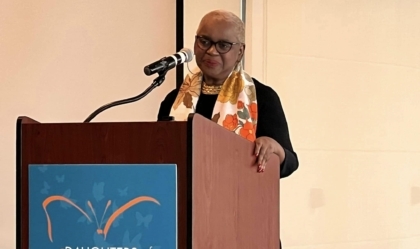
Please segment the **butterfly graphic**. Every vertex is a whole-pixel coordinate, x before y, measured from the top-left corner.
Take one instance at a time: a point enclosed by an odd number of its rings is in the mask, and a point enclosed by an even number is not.
[[[141,213],[137,212],[136,211],[137,226],[141,226],[143,223],[145,227],[148,228],[149,224],[151,221],[153,217],[153,215],[148,215],[144,217],[143,217]]]
[[[101,183],[94,183],[93,190],[93,195],[96,201],[98,202],[104,198],[104,187],[105,183],[103,182],[99,182]]]
[[[68,189],[64,192],[63,196],[69,199],[74,203],[78,202],[77,201],[73,199],[70,199],[71,191],[72,190]],[[60,205],[62,208],[66,209],[72,206],[70,206],[70,205],[65,202],[61,202]]]
[[[87,219],[88,218],[84,215],[83,215],[76,221],[79,223],[87,222],[85,223],[90,224],[93,222],[91,220]],[[88,202],[86,202],[85,205],[85,210],[84,208],[85,213],[87,213],[89,217],[93,216],[93,213],[90,208],[88,204]]]
[[[42,190],[41,188],[41,194],[45,194],[45,195],[49,193],[49,189],[51,188],[48,183],[44,181],[44,185],[43,183],[44,186]]]
[[[43,202],[42,205],[46,215],[47,223],[47,230],[50,241],[53,242],[52,229],[52,225],[51,220],[48,213],[47,208],[50,203],[57,201],[65,202],[75,208],[84,215],[89,222],[93,222],[91,216],[92,214],[96,222],[97,227],[96,231],[97,235],[102,235],[104,241],[106,239],[107,235],[114,221],[120,216],[128,209],[142,202],[152,202],[158,205],[161,205],[155,198],[148,196],[140,196],[133,199],[127,202],[123,205],[115,210],[111,215],[106,222],[104,227],[102,227],[103,220],[106,212],[111,205],[111,200],[108,200],[104,211],[102,217],[100,224],[97,219],[97,215],[94,208],[92,204],[88,199],[87,206],[91,213],[90,215],[82,209],[71,200],[65,196],[55,195],[47,197]],[[78,223],[81,219],[79,217]]]
[[[43,167],[38,167],[38,170],[42,172],[43,174],[46,170],[47,172],[48,167],[46,166],[41,166]]]
[[[95,183],[92,190],[93,196],[97,198],[102,198],[103,190],[103,186],[105,186],[101,183],[97,184]],[[86,202],[84,211],[91,217],[95,215],[97,215],[93,213],[92,204],[88,205],[88,202]],[[119,222],[124,216],[125,215],[121,214],[115,220],[112,225],[113,227],[117,227],[119,226]],[[87,222],[87,224],[93,223],[87,219],[86,216],[82,215],[78,220],[79,224],[81,222]],[[112,203],[112,212],[115,212],[118,208],[118,207],[115,201],[113,202]],[[98,226],[99,227],[103,226],[102,225],[102,219],[101,222]],[[109,206],[105,207],[108,208]]]
[[[125,216],[122,214],[118,216],[115,220],[112,225],[114,227],[118,227],[119,225],[120,220]],[[115,203],[117,202],[113,202],[112,207],[112,211],[115,212],[118,208],[117,204]]]
[[[98,234],[96,231],[93,235],[93,240],[95,245],[107,248],[107,247],[111,247],[114,246],[114,245],[106,241],[104,237],[102,236],[104,235]]]
[[[140,249],[141,248],[140,241],[142,237],[142,234],[140,233],[130,240],[130,237],[128,229],[124,234],[124,235],[123,239],[122,244]]]
[[[63,175],[61,176],[56,176],[56,179],[58,183],[63,183],[65,178],[65,176]]]
[[[119,195],[119,196],[123,197],[121,196],[127,196],[128,187],[126,187],[126,188],[122,190],[120,189],[118,189]]]

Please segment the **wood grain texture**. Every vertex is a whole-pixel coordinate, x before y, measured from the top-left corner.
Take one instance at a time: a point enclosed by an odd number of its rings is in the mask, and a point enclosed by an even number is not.
[[[253,154],[254,144],[212,122],[208,122],[199,116],[193,119],[192,130],[193,137],[192,144],[193,149],[192,156],[192,213],[193,223],[192,228],[193,248],[266,249],[279,248],[279,158],[275,156],[271,157],[264,173],[257,173],[256,158]]]
[[[17,161],[17,177],[19,181],[17,192],[17,245],[22,249],[28,249],[28,164],[112,164],[173,163],[178,165],[178,248],[186,248],[187,240],[187,189],[187,172],[186,168],[187,162],[187,122],[122,123],[93,123],[85,124],[81,123],[69,124],[43,124],[25,121],[21,119],[18,123],[18,129],[17,133],[21,134],[20,141],[17,141],[17,151],[21,159]]]

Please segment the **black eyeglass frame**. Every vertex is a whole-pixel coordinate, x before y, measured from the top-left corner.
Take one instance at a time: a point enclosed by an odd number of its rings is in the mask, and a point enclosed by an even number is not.
[[[233,45],[237,45],[238,44],[242,45],[244,44],[240,42],[236,42],[220,41],[215,42],[208,38],[203,36],[196,35],[195,38],[195,40],[197,44],[198,47],[203,50],[205,51],[209,50],[214,44],[214,46],[219,54],[225,54],[229,52],[232,49]],[[229,50],[228,50],[225,52],[220,52],[217,46],[218,43],[222,43],[229,44],[230,46]],[[202,48],[199,44],[201,43],[199,42],[197,43],[197,39],[204,39],[210,42],[210,46],[206,49],[207,48]]]

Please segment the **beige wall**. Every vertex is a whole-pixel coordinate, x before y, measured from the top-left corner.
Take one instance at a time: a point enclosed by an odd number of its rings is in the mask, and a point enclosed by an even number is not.
[[[267,26],[267,0],[246,0],[246,48],[244,62],[244,66],[245,70],[255,78],[263,82],[266,82],[267,72]]]
[[[280,94],[289,123],[293,142],[300,159],[300,168],[294,175],[281,181],[281,235],[286,248],[313,249],[418,249],[420,244],[420,113],[416,106],[420,105],[420,2],[416,0],[327,1],[283,0],[267,0],[266,12],[267,24],[267,38],[265,43],[267,51],[267,82]]]

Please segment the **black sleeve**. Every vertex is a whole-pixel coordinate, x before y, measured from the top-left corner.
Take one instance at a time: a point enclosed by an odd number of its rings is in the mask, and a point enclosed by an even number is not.
[[[158,114],[157,121],[162,120],[170,115],[170,113],[173,103],[174,103],[177,96],[178,91],[179,90],[175,89],[169,93],[161,103]]]
[[[285,159],[280,166],[280,177],[283,178],[289,176],[297,169],[299,165],[297,155],[294,151],[290,139],[287,121],[282,107],[280,99],[276,92],[271,88],[265,85],[258,89],[257,90],[258,114],[257,133],[257,137],[264,136],[270,137],[277,141],[283,148],[285,152]]]

